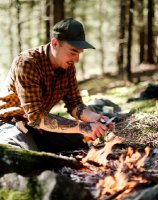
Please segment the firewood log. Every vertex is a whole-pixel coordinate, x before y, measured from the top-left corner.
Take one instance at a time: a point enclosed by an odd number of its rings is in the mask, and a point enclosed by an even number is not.
[[[68,166],[76,168],[80,167],[81,164],[75,159],[64,156],[51,153],[33,151],[16,148],[8,145],[0,145],[0,175],[5,173],[16,172],[22,175],[33,174],[39,174],[41,171],[46,170],[53,170],[57,171],[59,169],[64,166]]]

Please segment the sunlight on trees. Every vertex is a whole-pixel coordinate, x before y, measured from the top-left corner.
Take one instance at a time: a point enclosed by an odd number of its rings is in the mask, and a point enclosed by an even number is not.
[[[4,1],[0,0],[0,21],[2,29],[0,31],[1,42],[0,53],[0,70],[1,84],[9,69],[13,59],[20,51],[40,45],[49,42],[50,29],[55,22],[65,17],[73,17],[82,22],[85,28],[87,40],[95,46],[97,50],[91,50],[85,51],[81,57],[81,61],[77,66],[77,75],[79,80],[87,78],[98,74],[113,73],[118,73],[123,79],[126,74],[129,80],[133,69],[133,68],[141,63],[157,63],[158,57],[158,44],[156,44],[158,32],[158,15],[156,11],[158,8],[158,2],[153,0],[147,0],[135,1],[131,0],[121,1],[122,0],[116,1],[90,0],[86,1],[82,0],[53,0],[6,0]],[[129,7],[133,1],[134,3],[133,7]],[[133,23],[130,22],[132,18]]]

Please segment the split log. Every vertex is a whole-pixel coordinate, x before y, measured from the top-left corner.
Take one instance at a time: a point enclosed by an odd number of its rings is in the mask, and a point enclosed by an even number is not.
[[[78,168],[82,165],[75,159],[64,156],[51,153],[33,151],[16,148],[8,145],[0,145],[0,175],[6,173],[16,172],[22,175],[34,174],[38,174],[42,171],[52,169],[56,171],[57,170],[64,166],[69,166],[74,168]]]

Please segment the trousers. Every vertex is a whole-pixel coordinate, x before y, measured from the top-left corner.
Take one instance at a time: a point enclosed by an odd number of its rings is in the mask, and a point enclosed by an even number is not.
[[[69,151],[84,148],[88,149],[88,145],[86,144],[82,141],[83,137],[82,134],[68,134],[52,132],[42,131],[42,133],[37,129],[31,128],[33,127],[28,127],[28,132],[25,134],[20,131],[13,123],[6,123],[0,126],[0,144],[6,144],[19,148],[36,151],[42,151],[55,153],[63,151]]]

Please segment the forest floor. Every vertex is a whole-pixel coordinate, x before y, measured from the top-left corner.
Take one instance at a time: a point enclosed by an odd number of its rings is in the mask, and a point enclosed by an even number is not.
[[[140,75],[136,74],[136,82],[138,77],[140,82],[131,83],[121,80],[117,79],[109,75],[99,76],[94,77],[88,80],[80,82],[79,86],[83,100],[86,105],[97,107],[98,100],[103,100],[109,103],[102,106],[102,110],[98,110],[98,112],[106,114],[110,117],[113,116],[117,116],[116,123],[116,132],[117,134],[126,138],[126,143],[137,146],[148,145],[155,147],[158,147],[158,85],[158,73],[151,74],[149,73],[150,77],[146,72],[145,76],[141,76],[141,82],[140,79]],[[67,116],[66,111],[62,103],[58,106],[56,112]],[[117,106],[121,109],[120,113],[115,112],[114,107]],[[145,95],[149,92],[149,96],[146,98],[142,98],[143,93]],[[149,86],[155,86],[151,89],[152,91],[148,91]],[[60,107],[60,113],[58,111]]]
[[[120,116],[116,122],[116,132],[117,134],[126,138],[126,143],[137,145],[148,145],[158,147],[158,99],[158,74],[156,73],[150,76],[141,77],[141,82],[137,83],[131,83],[119,80],[114,77],[103,76],[98,78],[92,79],[83,83],[79,84],[80,89],[85,103],[89,105],[94,103],[98,99],[102,99],[110,101],[117,105],[121,108]],[[105,105],[102,111],[106,110],[107,114],[108,114],[107,110],[108,106]],[[117,111],[114,115],[118,115]],[[111,108],[110,113],[112,109]]]

